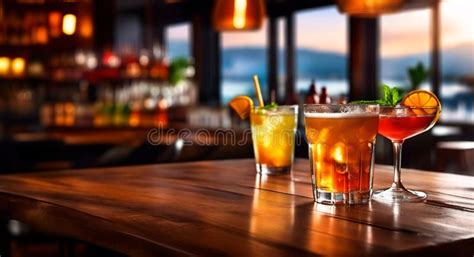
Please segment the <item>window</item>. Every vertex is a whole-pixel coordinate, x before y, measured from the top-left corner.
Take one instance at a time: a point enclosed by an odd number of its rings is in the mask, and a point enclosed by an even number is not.
[[[440,97],[443,104],[443,112],[440,120],[447,122],[458,122],[474,124],[474,91],[469,83],[473,84],[472,78],[474,71],[474,23],[472,23],[472,13],[474,13],[474,2],[470,0],[447,0],[440,2],[440,21],[441,61],[440,66],[441,70]],[[432,12],[430,8],[383,16],[381,20],[381,58],[381,80],[389,85],[402,87],[406,90],[410,89],[407,72],[407,68],[420,62],[424,63],[425,68],[430,69],[431,33]],[[431,89],[430,77],[420,87],[424,89]]]
[[[223,32],[222,37],[221,76],[222,74],[221,85],[221,94],[220,101],[222,105],[226,104],[234,97],[238,95],[245,95],[255,97],[255,91],[253,86],[252,77],[255,73],[259,75],[262,93],[266,97],[268,90],[266,75],[267,71],[267,26],[265,22],[260,30],[248,32]]]
[[[381,58],[380,62],[381,68],[380,79],[381,83],[385,83],[392,87],[396,86],[405,90],[409,90],[410,88],[407,69],[421,62],[427,70],[430,66],[430,41],[431,37],[430,33],[431,9],[421,9],[382,16],[380,25],[381,37],[380,49],[381,53]],[[429,77],[421,86],[425,88],[429,87]]]
[[[443,104],[442,120],[446,122],[461,122],[474,124],[474,90],[472,86],[474,74],[474,25],[473,21],[474,7],[474,1],[470,0],[447,0],[440,3],[440,13],[441,53],[441,68],[442,78],[440,91]]]
[[[174,59],[179,57],[183,57],[190,58],[191,54],[190,55],[191,43],[190,35],[191,25],[188,23],[181,23],[183,24],[172,25],[167,27],[165,34],[167,51],[169,59]]]
[[[296,16],[297,78],[297,88],[299,92],[306,92],[312,79],[316,80],[318,94],[322,86],[326,86],[329,94],[335,99],[342,95],[347,95],[349,91],[347,76],[347,19],[345,15],[340,14],[335,6],[321,8],[298,12]]]

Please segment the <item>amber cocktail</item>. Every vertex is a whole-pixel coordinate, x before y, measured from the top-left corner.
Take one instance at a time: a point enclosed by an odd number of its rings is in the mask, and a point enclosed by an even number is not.
[[[279,106],[267,109],[259,107],[252,109],[250,116],[251,129],[256,163],[257,172],[268,174],[290,173],[294,157],[295,141],[295,135],[297,124],[297,106]]]
[[[373,157],[375,141],[378,129],[379,119],[379,105],[306,105],[304,110],[306,135],[309,145],[309,155],[311,167],[313,191],[315,201],[321,203],[335,204],[339,203],[350,204],[367,202],[371,199],[373,174]]]

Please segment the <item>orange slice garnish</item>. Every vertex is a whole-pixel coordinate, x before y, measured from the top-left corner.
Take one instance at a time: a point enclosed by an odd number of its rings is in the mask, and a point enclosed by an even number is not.
[[[238,114],[241,119],[245,119],[248,118],[253,107],[253,101],[250,97],[244,96],[238,96],[234,98],[229,102],[229,106]]]
[[[439,118],[441,113],[441,103],[434,93],[424,90],[415,90],[411,91],[404,96],[401,102],[401,106],[411,107],[413,112],[419,115],[428,115],[436,113],[436,122]]]

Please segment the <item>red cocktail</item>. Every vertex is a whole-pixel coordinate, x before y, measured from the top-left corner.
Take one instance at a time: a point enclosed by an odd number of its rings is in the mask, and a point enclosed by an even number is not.
[[[394,173],[392,185],[389,189],[381,190],[374,193],[373,199],[395,202],[402,202],[419,201],[427,198],[426,193],[418,191],[409,190],[405,189],[401,181],[401,155],[402,143],[407,139],[422,133],[431,128],[436,122],[439,116],[439,107],[380,107],[379,128],[378,133],[392,141],[394,152]]]
[[[404,140],[411,137],[423,132],[428,129],[429,129],[433,122],[433,120],[436,115],[424,115],[416,116],[416,114],[412,116],[400,116],[380,115],[379,124],[379,134],[393,141],[397,141]]]

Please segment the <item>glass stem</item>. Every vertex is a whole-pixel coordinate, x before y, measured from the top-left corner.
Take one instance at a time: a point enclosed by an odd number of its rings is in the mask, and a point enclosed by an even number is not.
[[[402,151],[402,147],[403,141],[395,141],[391,143],[393,144],[394,163],[394,168],[393,179],[392,188],[395,189],[404,189],[404,188],[401,181],[401,165]]]

